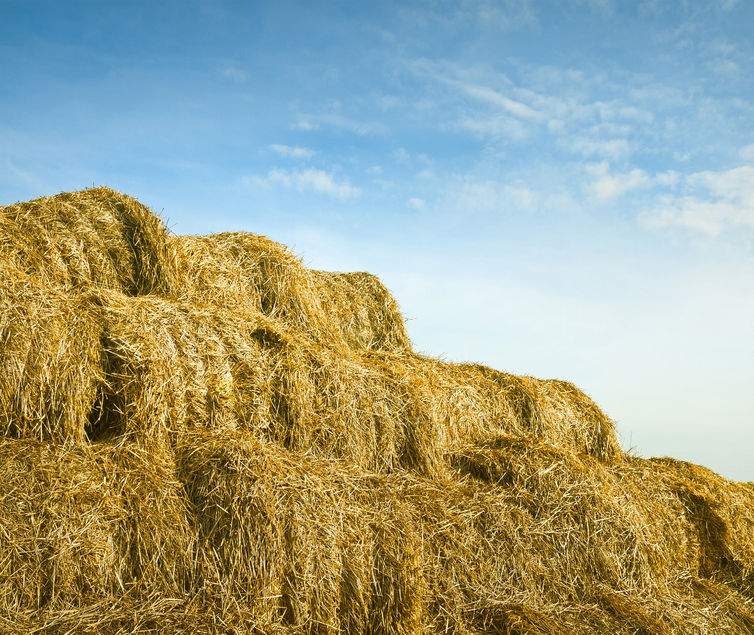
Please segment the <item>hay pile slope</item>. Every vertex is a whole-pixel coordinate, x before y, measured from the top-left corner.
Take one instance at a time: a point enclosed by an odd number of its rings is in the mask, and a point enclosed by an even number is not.
[[[568,382],[521,377],[477,365],[445,363],[413,352],[397,304],[379,280],[369,274],[310,271],[283,246],[258,235],[170,236],[160,219],[135,200],[104,187],[0,207],[0,632],[101,633],[161,632],[358,633],[686,633],[754,631],[754,485],[730,482],[701,467],[668,459],[638,459],[620,450],[613,423],[589,397]]]

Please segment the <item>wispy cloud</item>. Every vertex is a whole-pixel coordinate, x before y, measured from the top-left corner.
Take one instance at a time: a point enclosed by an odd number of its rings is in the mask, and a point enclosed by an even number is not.
[[[534,0],[464,0],[450,4],[427,3],[420,7],[404,7],[401,12],[407,20],[413,24],[418,23],[429,26],[455,26],[462,24],[473,27],[503,31],[531,28],[539,22]]]
[[[264,176],[257,176],[251,177],[251,182],[256,185],[267,187],[276,185],[302,192],[310,191],[329,196],[339,200],[349,200],[357,198],[362,194],[360,189],[346,181],[339,181],[329,172],[318,169],[292,170],[272,169]]]
[[[492,116],[490,117],[462,117],[457,124],[459,128],[472,132],[476,136],[483,138],[495,138],[517,140],[524,140],[529,134],[529,130],[528,126],[518,120],[504,116]]]
[[[447,184],[443,197],[443,206],[450,211],[461,212],[465,214],[501,214],[520,211],[530,211],[536,209],[541,203],[541,196],[524,183],[504,183],[489,179],[480,179],[469,176],[464,176],[453,180]]]
[[[629,192],[640,189],[655,188],[673,189],[679,183],[681,176],[677,171],[668,171],[652,175],[641,169],[637,168],[621,171],[611,171],[609,162],[604,161],[599,163],[595,163],[584,165],[584,170],[592,179],[587,185],[586,189],[591,196],[604,201],[615,199]]]
[[[754,166],[746,165],[724,171],[704,171],[689,175],[684,182],[684,192],[680,196],[666,195],[662,196],[653,208],[641,215],[640,220],[647,226],[655,228],[681,227],[713,236],[720,234],[724,230],[738,226],[754,230]]]
[[[237,84],[246,83],[249,77],[247,71],[242,68],[240,65],[230,64],[221,68],[219,72],[222,77]]]
[[[384,135],[388,132],[388,128],[384,123],[359,120],[337,113],[315,114],[303,114],[297,117],[291,125],[292,129],[304,131],[312,131],[327,127],[339,129],[361,136],[379,136]]]
[[[312,131],[320,129],[319,123],[308,117],[304,116],[298,118],[291,124],[291,128],[295,130],[308,131]]]
[[[621,138],[608,138],[604,139],[594,138],[585,138],[577,136],[566,141],[566,145],[574,152],[586,157],[603,157],[614,160],[627,156],[631,151],[631,144],[627,139]]]
[[[591,76],[574,68],[510,65],[510,75],[484,66],[463,66],[456,63],[419,59],[408,64],[410,71],[429,80],[441,89],[435,96],[439,118],[444,118],[443,128],[465,130],[482,139],[506,141],[519,141],[538,138],[539,142],[553,143],[559,150],[582,157],[615,160],[629,156],[638,144],[643,143],[657,123],[657,115],[653,110],[660,102],[632,92],[632,87],[647,84],[633,77],[622,85],[611,84],[606,78]]]
[[[305,147],[297,146],[291,146],[280,144],[272,144],[268,148],[280,156],[289,158],[302,159],[310,158],[316,154],[314,150]]]
[[[479,101],[499,108],[513,116],[524,120],[537,122],[543,120],[543,115],[535,109],[524,103],[511,98],[500,92],[490,87],[471,83],[459,82],[454,82],[465,94]]]
[[[723,11],[728,12],[734,10],[739,4],[740,0],[719,0],[719,6]]]
[[[595,178],[588,186],[588,192],[593,196],[601,200],[608,200],[616,198],[632,190],[648,186],[652,183],[650,178],[642,169],[633,169],[629,171],[620,173],[611,173],[607,162],[586,166],[586,172]]]

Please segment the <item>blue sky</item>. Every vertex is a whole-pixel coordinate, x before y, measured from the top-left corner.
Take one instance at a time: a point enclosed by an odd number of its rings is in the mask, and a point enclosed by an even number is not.
[[[136,3],[0,2],[0,204],[103,183],[132,194],[162,214],[176,233],[253,230],[290,245],[314,268],[375,271],[397,295],[417,348],[453,360],[476,360],[514,372],[571,379],[592,395],[617,422],[624,444],[642,454],[675,456],[703,463],[730,477],[754,481],[754,100],[754,3],[749,0],[623,3],[610,0],[388,3],[192,2]]]

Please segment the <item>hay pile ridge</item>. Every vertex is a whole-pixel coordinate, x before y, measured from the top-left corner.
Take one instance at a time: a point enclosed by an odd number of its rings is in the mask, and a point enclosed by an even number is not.
[[[137,201],[105,187],[0,207],[0,632],[89,633],[754,633],[754,484],[732,482],[696,465],[668,459],[639,459],[620,450],[613,423],[588,396],[568,382],[517,376],[478,365],[446,363],[414,352],[396,302],[377,278],[365,273],[333,273],[308,269],[285,247],[254,233],[172,236],[158,217]]]

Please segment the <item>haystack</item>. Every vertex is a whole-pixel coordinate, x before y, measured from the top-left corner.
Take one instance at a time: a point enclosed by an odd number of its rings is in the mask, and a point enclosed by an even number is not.
[[[590,398],[569,382],[516,376],[479,365],[446,363],[413,352],[397,304],[379,280],[369,275],[308,270],[288,249],[261,236],[241,233],[201,237],[169,236],[161,220],[132,198],[100,188],[0,207],[0,632],[93,633],[169,632],[276,633],[655,633],[754,632],[754,485],[730,482],[703,468],[668,459],[639,459],[621,451],[613,423]]]
[[[73,193],[60,194],[0,208],[0,262],[11,263],[22,271],[35,276],[46,283],[71,288],[95,287],[119,290],[130,295],[169,292],[175,288],[173,254],[169,248],[167,231],[163,222],[146,207],[134,199],[107,188],[94,188]]]

